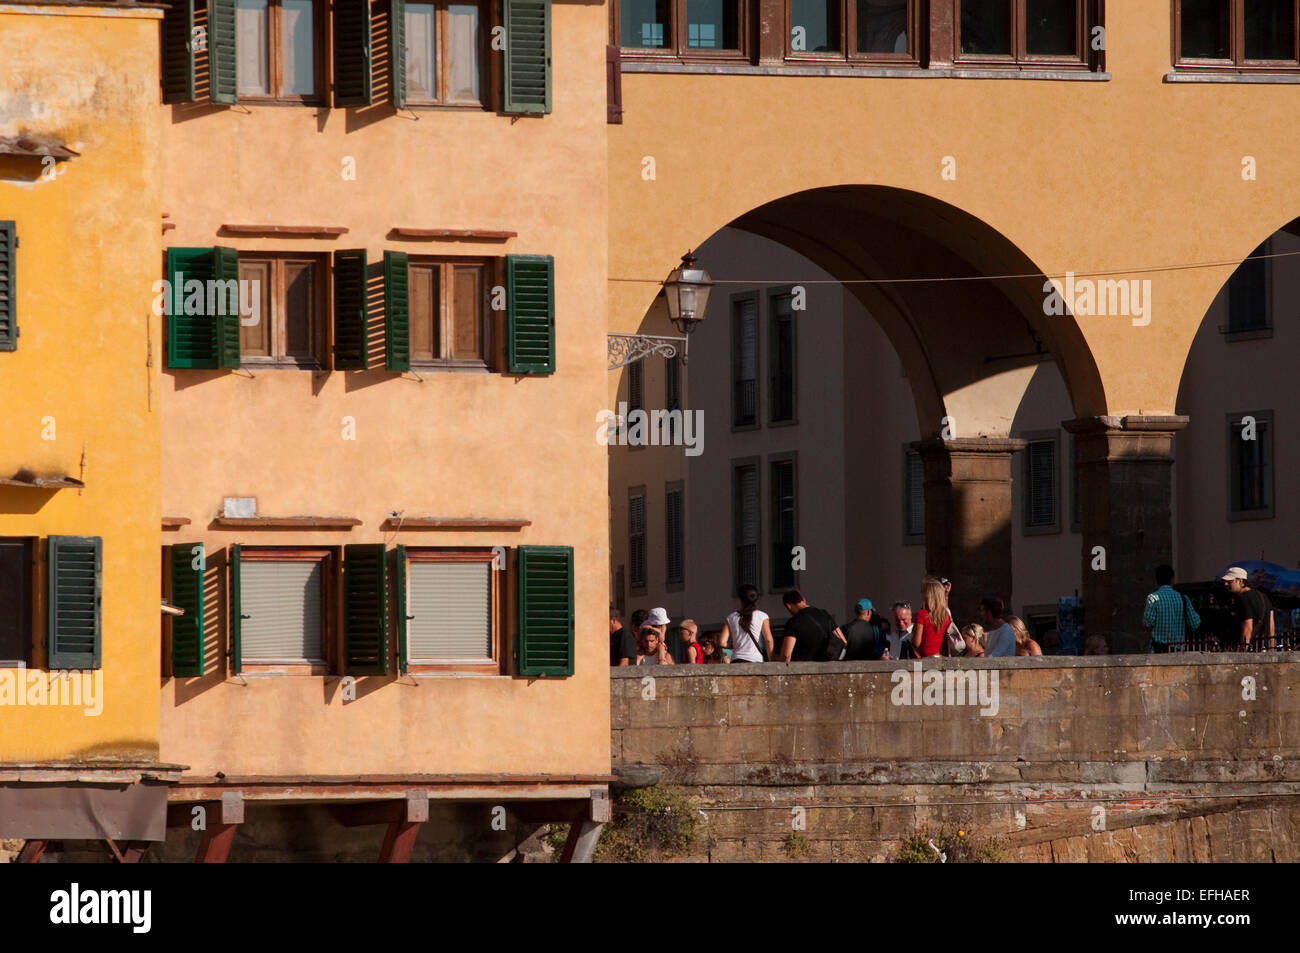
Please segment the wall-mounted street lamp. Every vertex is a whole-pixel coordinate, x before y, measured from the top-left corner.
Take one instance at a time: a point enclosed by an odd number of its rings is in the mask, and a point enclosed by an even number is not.
[[[705,316],[709,294],[714,283],[704,269],[697,267],[695,258],[689,250],[682,258],[682,263],[670,273],[663,283],[663,293],[666,299],[670,319],[683,335],[679,337],[611,333],[607,335],[608,369],[612,371],[654,353],[669,359],[676,357],[680,346],[683,365],[688,361],[687,347],[688,337]]]

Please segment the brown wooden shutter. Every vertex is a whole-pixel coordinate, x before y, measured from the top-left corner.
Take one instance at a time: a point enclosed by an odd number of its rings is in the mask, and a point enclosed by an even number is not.
[[[621,59],[619,47],[615,45],[608,45],[606,52],[607,106],[607,124],[621,124],[623,120],[623,112],[621,90]]]

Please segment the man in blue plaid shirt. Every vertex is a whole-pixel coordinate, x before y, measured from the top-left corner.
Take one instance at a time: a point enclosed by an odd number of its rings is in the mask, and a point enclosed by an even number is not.
[[[1189,635],[1199,629],[1202,621],[1187,598],[1172,588],[1174,569],[1168,565],[1161,565],[1155,570],[1158,589],[1147,597],[1143,617],[1143,626],[1152,631],[1152,653],[1165,653],[1170,651],[1171,645],[1184,646]]]

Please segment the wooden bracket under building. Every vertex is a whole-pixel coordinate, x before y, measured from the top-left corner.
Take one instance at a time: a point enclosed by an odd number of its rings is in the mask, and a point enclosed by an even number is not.
[[[382,863],[408,863],[421,826],[429,817],[429,803],[427,791],[408,791],[404,799],[399,801],[391,800],[372,802],[342,807],[337,811],[341,822],[347,826],[362,826],[382,823],[388,825],[378,861]]]

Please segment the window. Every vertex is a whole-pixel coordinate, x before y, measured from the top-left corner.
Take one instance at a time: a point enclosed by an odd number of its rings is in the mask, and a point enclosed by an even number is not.
[[[925,505],[923,460],[919,452],[904,447],[903,501],[904,511],[904,543],[925,543]]]
[[[1078,439],[1076,435],[1069,434],[1070,464],[1071,523],[1070,528],[1072,532],[1081,532],[1081,504],[1079,482]]]
[[[1228,415],[1229,511],[1229,520],[1272,518],[1274,514],[1273,479],[1272,411],[1253,411]]]
[[[769,423],[793,422],[796,416],[795,399],[796,390],[795,373],[796,336],[795,331],[795,314],[792,307],[792,294],[786,292],[771,295],[769,299],[769,348],[768,361],[769,383]]]
[[[961,64],[1002,65],[1021,65],[1052,68],[1087,67],[1089,59],[1087,0],[956,0],[957,62]]]
[[[666,584],[678,587],[684,584],[684,514],[683,501],[684,487],[679,480],[666,488],[665,496]]]
[[[240,317],[240,364],[274,364],[294,366],[319,366],[325,350],[324,286],[325,264],[319,257],[307,255],[250,255],[240,253],[238,271],[243,299],[256,306],[249,315]]]
[[[487,62],[486,41],[489,32],[485,7],[477,3],[409,3],[405,3],[406,68],[406,103],[411,104],[465,105],[480,106],[486,102],[485,66]]]
[[[33,564],[35,539],[7,537],[0,539],[0,667],[13,666],[30,666],[32,661]]]
[[[487,320],[490,262],[478,259],[434,260],[411,259],[408,270],[409,290],[410,355],[412,365],[440,365],[487,369],[491,335]]]
[[[405,549],[405,635],[406,667],[408,671],[469,670],[492,674],[500,672],[500,573],[493,569],[492,550],[447,550]]]
[[[1023,525],[1026,535],[1059,532],[1059,480],[1058,457],[1059,434],[1053,430],[1027,434],[1024,461],[1023,506],[1024,521]]]
[[[786,34],[787,56],[791,59],[837,59],[855,61],[878,61],[898,65],[919,65],[918,29],[920,4],[914,0],[787,0],[788,20]]]
[[[0,351],[16,351],[18,335],[15,280],[17,238],[14,220],[0,221]]]
[[[684,410],[682,391],[682,358],[679,354],[665,361],[665,408],[670,411],[675,410]]]
[[[1272,253],[1271,240],[1265,240],[1235,271],[1228,281],[1228,325],[1223,329],[1230,341],[1238,334],[1260,337],[1259,333],[1271,330],[1271,301],[1273,266],[1273,259],[1266,257]]]
[[[236,18],[236,72],[238,97],[248,100],[273,100],[289,102],[311,102],[319,98],[320,53],[318,37],[324,33],[319,21],[324,2],[318,7],[315,0],[237,0]]]
[[[613,33],[625,56],[649,56],[742,61],[747,56],[748,4],[745,0],[620,0],[613,7]]]
[[[733,428],[746,428],[758,426],[758,299],[756,295],[750,294],[733,298],[731,339],[732,355],[732,418]]]
[[[638,360],[629,365],[628,373],[628,402],[630,411],[644,409],[644,368],[642,360]]]
[[[50,536],[47,541],[47,666],[48,670],[99,669],[101,665],[102,633],[102,577],[103,555],[102,537]]]
[[[795,583],[792,548],[796,545],[797,525],[797,509],[795,459],[792,455],[784,459],[773,459],[770,464],[772,547],[772,591],[793,587]]]
[[[760,532],[759,471],[758,460],[754,459],[733,463],[732,487],[733,513],[733,588],[746,583],[761,586],[759,556]]]
[[[242,546],[237,556],[238,600],[238,648],[244,672],[262,666],[304,666],[313,674],[327,673],[334,654],[331,635],[333,629],[331,607],[333,603],[335,560],[332,551],[307,549],[252,549]]]
[[[1298,9],[1297,0],[1175,0],[1174,25],[1178,66],[1238,71],[1294,71],[1300,68],[1297,39]]]
[[[645,491],[643,486],[629,492],[629,544],[630,586],[634,593],[643,593],[647,586],[646,553],[646,524]]]

